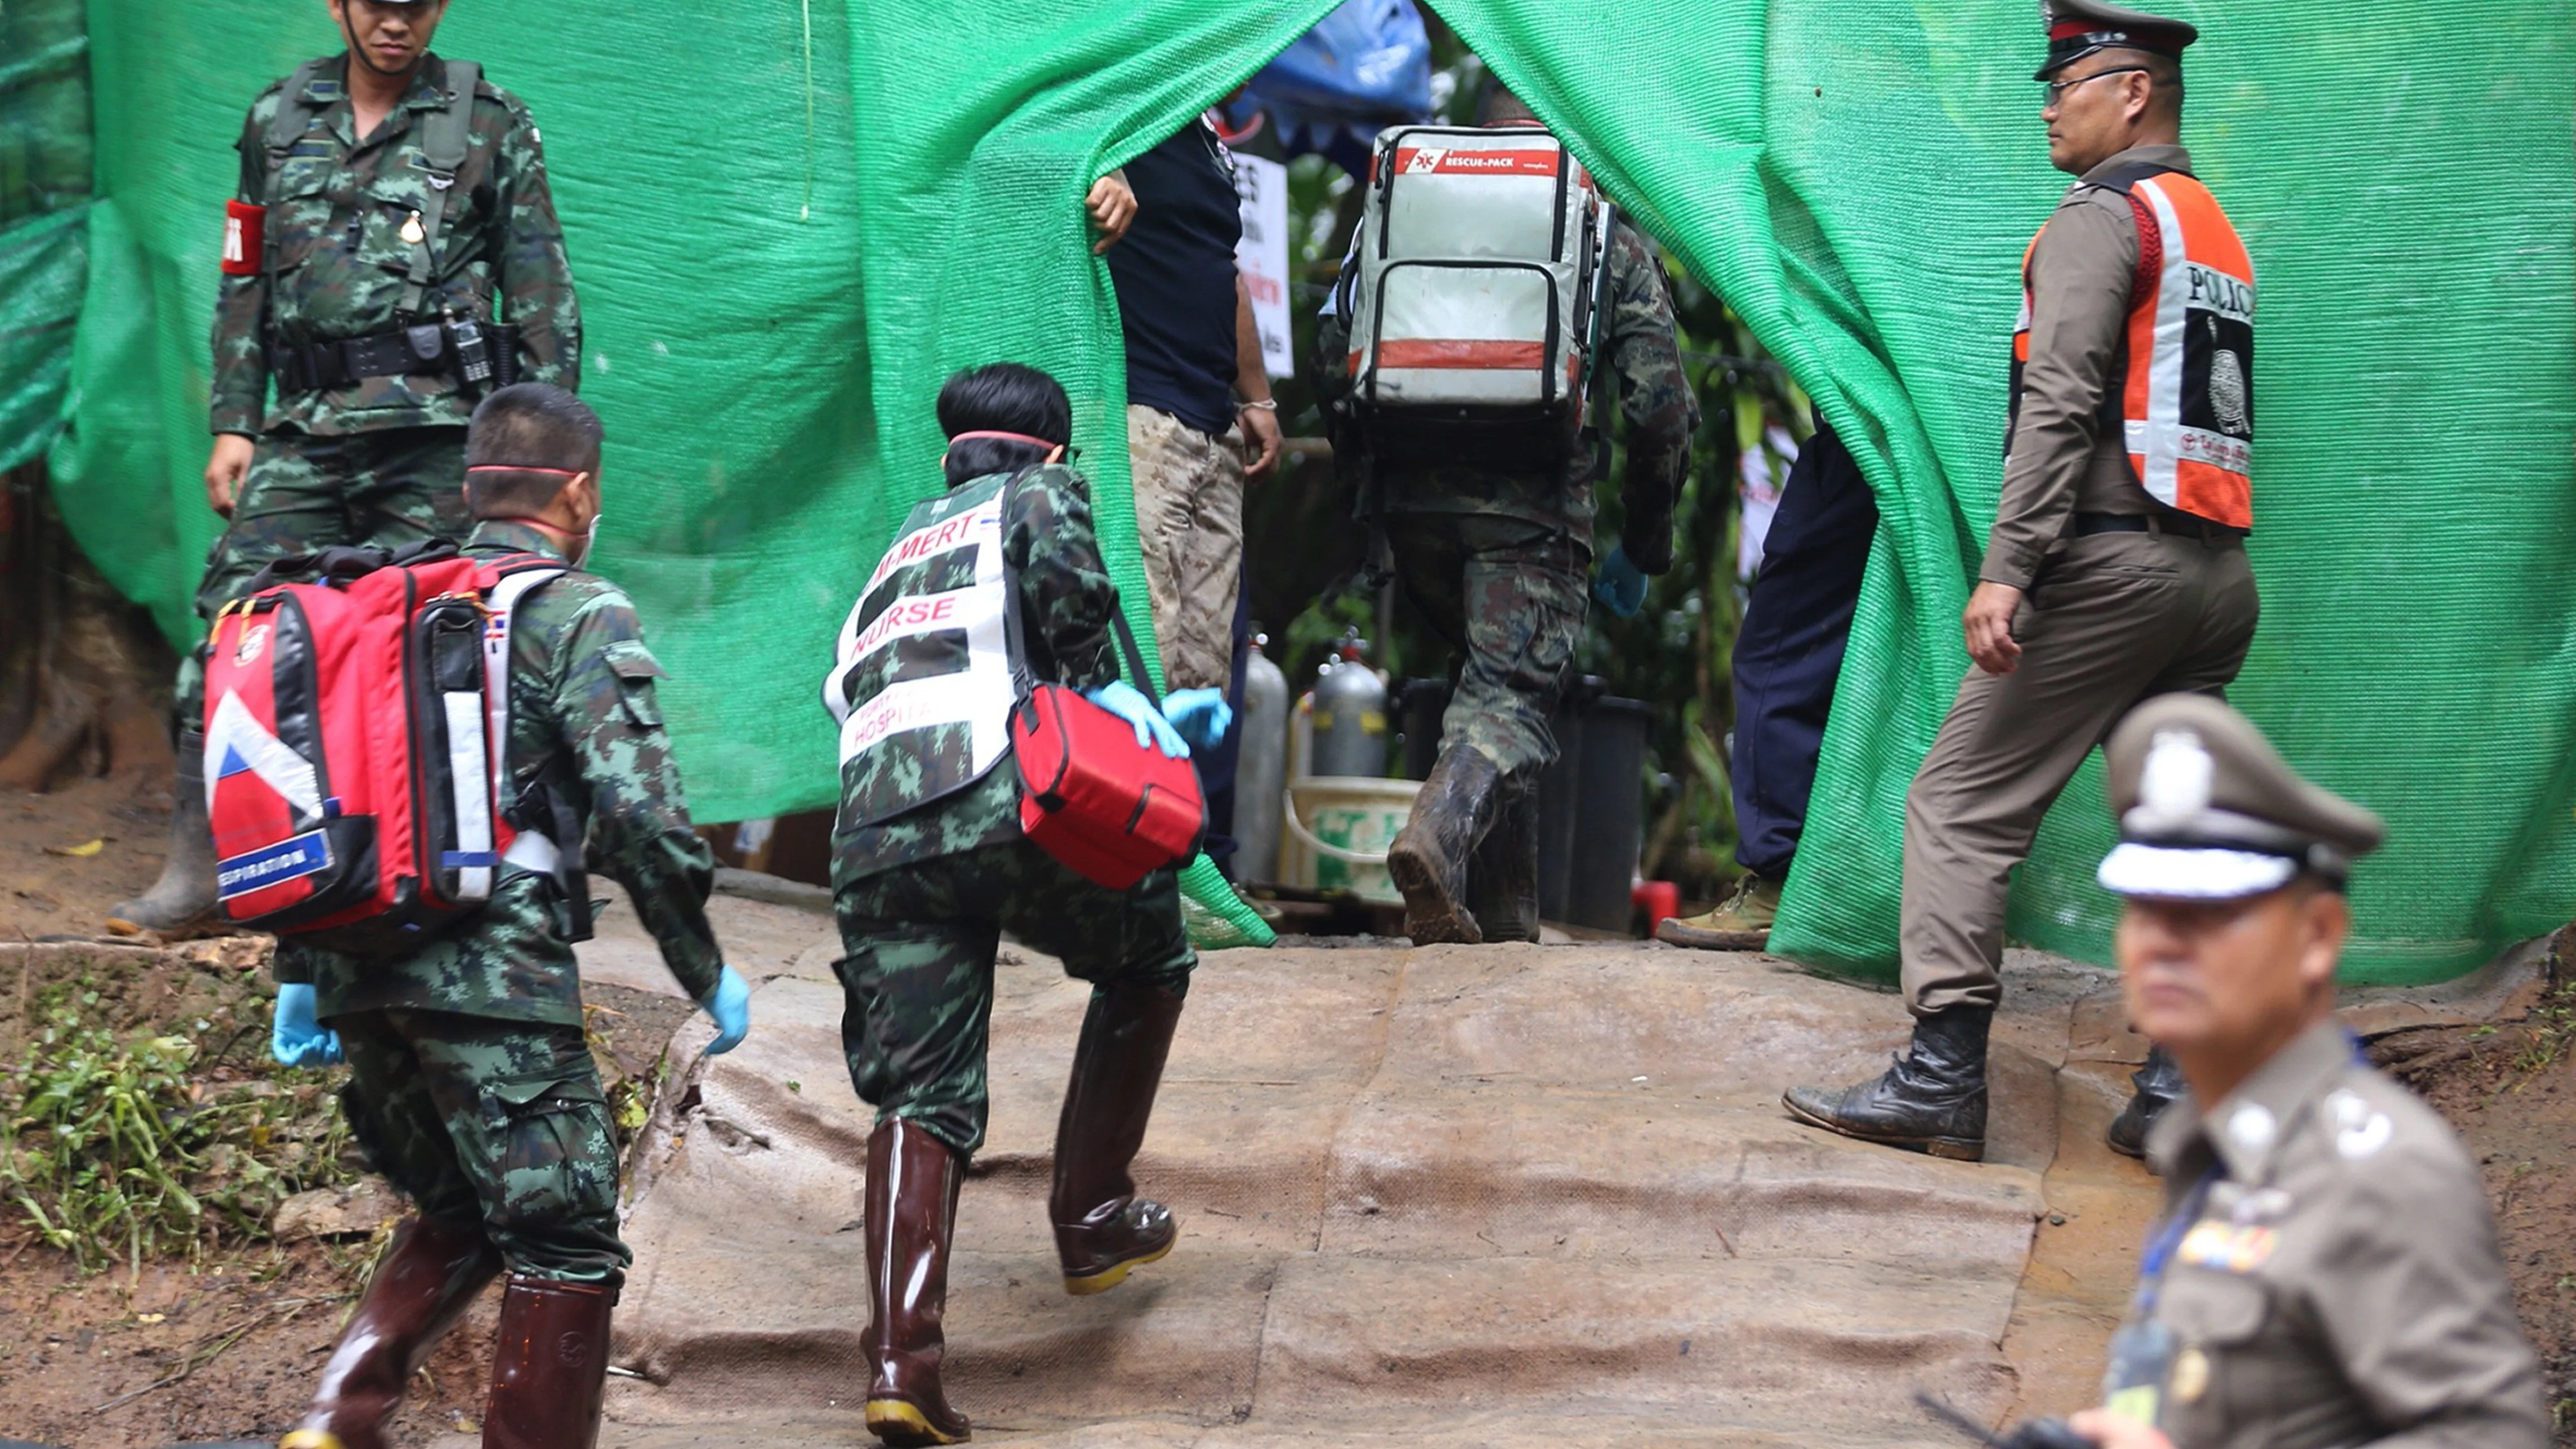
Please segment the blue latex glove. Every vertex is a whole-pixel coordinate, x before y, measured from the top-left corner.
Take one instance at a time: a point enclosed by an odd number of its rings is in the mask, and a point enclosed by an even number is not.
[[[1133,725],[1139,748],[1158,748],[1169,758],[1186,758],[1190,752],[1188,744],[1145,696],[1123,680],[1114,680],[1085,693],[1088,699]]]
[[[338,1065],[344,1060],[338,1033],[318,1025],[315,988],[310,984],[282,984],[278,989],[272,1031],[272,1054],[279,1063],[291,1067],[312,1067]]]
[[[1647,592],[1648,578],[1627,559],[1623,546],[1616,545],[1602,561],[1593,589],[1593,595],[1620,618],[1633,617],[1642,606]]]
[[[1166,694],[1163,704],[1163,715],[1195,750],[1213,749],[1223,738],[1232,723],[1233,713],[1221,690],[1213,688],[1196,688]]]
[[[749,1001],[751,992],[747,981],[728,964],[722,970],[719,982],[709,997],[699,1003],[716,1023],[717,1035],[706,1049],[705,1056],[719,1055],[731,1050],[744,1040],[750,1027]]]

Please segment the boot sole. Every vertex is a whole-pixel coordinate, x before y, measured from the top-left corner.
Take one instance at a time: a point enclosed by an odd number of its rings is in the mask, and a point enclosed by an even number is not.
[[[1802,1109],[1784,1095],[1783,1106],[1794,1120],[1856,1140],[1921,1153],[1940,1159],[1976,1162],[1983,1161],[1985,1143],[1981,1140],[1938,1137],[1913,1137],[1875,1134],[1856,1130]]]
[[[1174,1240],[1144,1255],[1126,1260],[1094,1274],[1082,1276],[1066,1275],[1063,1280],[1065,1291],[1072,1296],[1091,1296],[1111,1290],[1125,1281],[1133,1269],[1159,1261],[1168,1256],[1176,1245],[1176,1235]]]
[[[326,1430],[299,1429],[290,1432],[279,1441],[278,1449],[344,1449],[343,1441],[336,1435]]]
[[[971,1438],[971,1429],[951,1435],[934,1426],[919,1408],[907,1401],[896,1399],[872,1399],[865,1405],[865,1422],[870,1433],[886,1444],[906,1449],[916,1446],[947,1445],[965,1442]]]
[[[1721,951],[1761,951],[1767,947],[1768,929],[1725,931],[1688,926],[1669,918],[1657,924],[1655,938],[1672,945],[1697,949]]]
[[[1388,873],[1406,900],[1406,934],[1416,945],[1447,943],[1474,945],[1483,943],[1484,936],[1474,917],[1462,904],[1450,898],[1438,883],[1437,873],[1415,853],[1398,844],[1387,856]]]

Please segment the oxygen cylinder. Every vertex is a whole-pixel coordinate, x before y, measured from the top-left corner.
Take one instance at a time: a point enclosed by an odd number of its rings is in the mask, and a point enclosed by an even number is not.
[[[1236,776],[1234,835],[1238,843],[1232,862],[1236,879],[1248,882],[1275,882],[1282,822],[1282,797],[1285,780],[1289,698],[1285,674],[1263,651],[1267,636],[1256,636],[1244,667],[1241,731]]]
[[[1365,642],[1353,628],[1338,647],[1337,657],[1320,670],[1312,696],[1312,773],[1318,776],[1381,778],[1385,775],[1387,751],[1387,685],[1364,659]]]

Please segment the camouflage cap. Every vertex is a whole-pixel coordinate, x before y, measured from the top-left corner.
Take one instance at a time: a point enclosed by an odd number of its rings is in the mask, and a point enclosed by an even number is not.
[[[2043,81],[2075,60],[2107,48],[2143,50],[2180,60],[2183,50],[2199,38],[2197,28],[2188,21],[2089,0],[2042,0],[2042,14],[2050,35],[2046,60],[2033,77]]]
[[[2097,877],[2106,889],[2127,896],[2214,900],[2241,898],[2277,889],[2305,869],[2340,887],[2354,859],[2380,845],[2386,830],[2379,816],[2300,778],[2249,720],[2218,698],[2174,693],[2144,702],[2124,719],[2105,746],[2111,807],[2119,819],[2121,842],[2102,862]]]

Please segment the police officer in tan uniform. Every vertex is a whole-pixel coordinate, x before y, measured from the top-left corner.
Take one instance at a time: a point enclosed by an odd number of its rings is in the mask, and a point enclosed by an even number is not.
[[[2253,263],[2181,147],[2182,51],[2198,36],[2191,24],[2086,0],[2051,0],[2044,109],[2052,164],[2079,177],[2026,253],[2001,504],[1963,624],[1972,667],[1907,796],[1900,936],[1904,993],[1915,1020],[1911,1049],[1879,1077],[1848,1087],[1793,1087],[1784,1100],[1794,1118],[1855,1137],[1956,1159],[1983,1157],[1987,1033],[1996,1004],[2011,869],[2026,857],[2044,815],[2092,749],[2137,700],[2170,691],[2220,692],[2235,676],[2255,633],[2259,603],[2242,540],[2251,527]],[[2153,1114],[2179,1087],[2161,1055],[2138,1077],[2139,1096],[2113,1126],[2113,1145],[2136,1155]]]
[[[2163,1173],[2168,1206],[2149,1239],[2131,1309],[2113,1344],[2104,1407],[2074,1418],[2074,1430],[2109,1449],[2345,1449],[2544,1449],[2550,1438],[2535,1358],[2519,1326],[2480,1175],[2451,1129],[2419,1099],[2366,1064],[2333,1012],[2336,967],[2351,919],[2343,892],[2349,863],[2381,842],[2379,818],[2299,778],[2244,716],[2209,696],[2176,694],[2140,705],[2107,743],[2111,798],[2123,841],[2100,865],[2100,883],[2127,898],[2116,944],[2130,1019],[2177,1060],[2189,1090],[2151,1128],[2147,1149]]]

